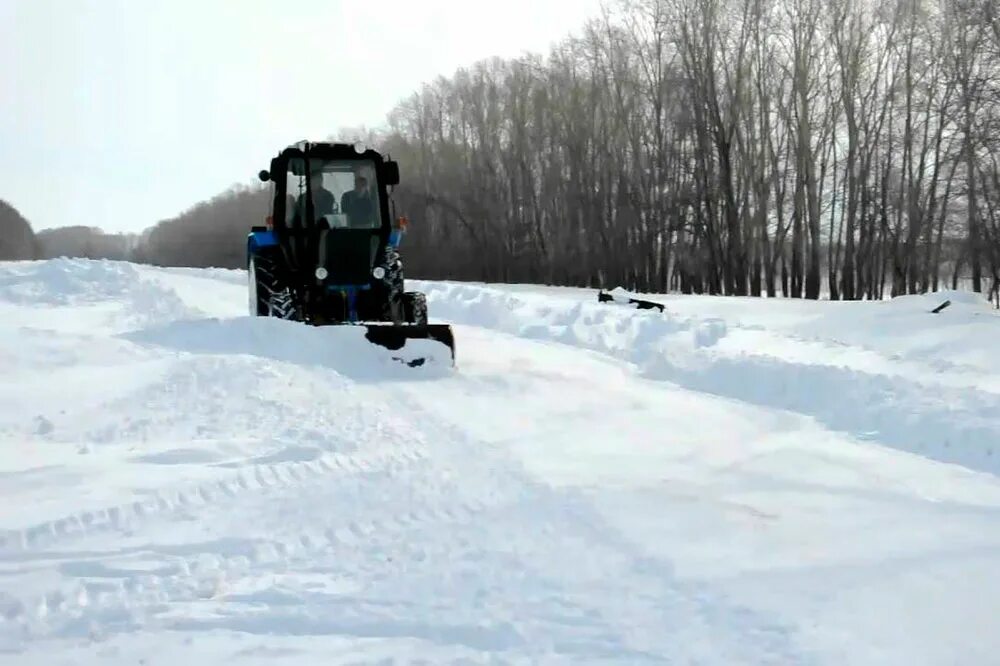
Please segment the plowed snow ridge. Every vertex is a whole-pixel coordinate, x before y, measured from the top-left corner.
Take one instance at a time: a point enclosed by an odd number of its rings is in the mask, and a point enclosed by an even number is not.
[[[732,398],[758,405],[790,410],[813,417],[827,427],[946,462],[951,462],[995,474],[1000,473],[1000,393],[968,387],[941,386],[932,374],[917,381],[905,376],[827,365],[822,356],[805,362],[791,361],[742,348],[737,354],[715,350],[734,327],[721,318],[700,318],[582,302],[562,306],[526,299],[499,289],[447,284],[423,284],[435,313],[451,321],[488,328],[531,339],[557,342],[605,353],[634,364],[643,377],[670,381],[686,388]],[[987,310],[984,306],[973,313],[991,317],[994,333],[1000,333],[1000,319]],[[926,310],[917,307],[911,312],[915,331]],[[936,299],[920,299],[929,304]]]
[[[664,315],[598,304],[593,291],[426,282],[432,319],[455,322],[459,365],[409,368],[364,341],[357,329],[317,329],[245,316],[245,272],[154,268],[116,262],[56,260],[0,264],[0,604],[0,663],[368,663],[988,664],[1000,649],[1000,460],[1000,366],[990,350],[1000,320],[977,300],[949,293],[876,305],[668,297]],[[956,304],[934,319],[925,311],[947,296]]]

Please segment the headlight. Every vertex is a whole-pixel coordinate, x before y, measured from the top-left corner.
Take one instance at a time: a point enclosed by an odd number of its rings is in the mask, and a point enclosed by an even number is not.
[[[375,278],[380,280],[384,278],[386,272],[384,268],[380,266],[374,268],[372,273]]]
[[[318,267],[315,271],[315,275],[317,279],[322,280],[326,279],[328,275],[328,270],[323,267]]]

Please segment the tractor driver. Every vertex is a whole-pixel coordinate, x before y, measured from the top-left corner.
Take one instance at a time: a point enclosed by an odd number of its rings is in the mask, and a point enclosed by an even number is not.
[[[314,170],[310,177],[310,186],[312,194],[313,208],[314,215],[313,219],[318,221],[322,216],[337,212],[335,196],[329,190],[325,189],[323,182],[323,172]],[[295,207],[295,214],[296,222],[300,222],[305,219],[305,211],[306,195],[304,191],[299,197]]]
[[[348,217],[348,226],[354,228],[372,228],[375,209],[375,203],[367,186],[367,179],[359,173],[355,173],[355,188],[344,193],[341,199],[341,209]]]
[[[336,209],[335,197],[329,190],[325,189],[323,181],[323,174],[320,170],[311,174],[310,183],[313,201],[314,219],[318,219],[325,215],[335,213]]]

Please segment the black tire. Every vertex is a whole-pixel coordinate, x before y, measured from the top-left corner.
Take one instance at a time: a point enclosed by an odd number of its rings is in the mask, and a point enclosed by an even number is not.
[[[428,313],[425,294],[418,292],[405,292],[403,295],[403,303],[406,322],[418,325],[427,325],[428,321]]]
[[[259,263],[259,258],[255,255],[250,255],[248,262],[248,308],[250,316],[268,316],[268,310],[267,303],[263,296],[265,289],[261,283],[261,275],[258,269]]]
[[[248,275],[250,294],[249,308],[251,316],[268,316],[291,320],[298,319],[293,295],[290,289],[281,279],[274,259],[265,253],[252,254],[248,263]]]

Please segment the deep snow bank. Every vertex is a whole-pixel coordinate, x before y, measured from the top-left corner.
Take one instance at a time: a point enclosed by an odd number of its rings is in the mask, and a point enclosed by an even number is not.
[[[443,345],[431,340],[411,339],[400,350],[391,350],[368,342],[365,338],[365,328],[358,326],[330,327],[313,327],[271,318],[246,317],[225,319],[204,319],[175,322],[164,326],[131,332],[121,336],[135,343],[170,348],[184,353],[246,355],[307,366],[322,366],[355,380],[439,378],[452,372],[450,351]],[[412,368],[409,364],[421,358],[424,364]]]
[[[929,294],[902,296],[883,302],[867,303],[849,303],[827,308],[822,316],[795,328],[798,335],[824,339],[843,344],[872,349],[899,360],[910,360],[928,363],[933,369],[944,371],[963,366],[1000,376],[1000,354],[995,353],[995,343],[1000,333],[1000,311],[995,310],[980,294],[945,290]],[[952,303],[935,315],[931,312],[947,301]]]
[[[45,261],[10,263],[0,273],[0,304],[18,309],[16,319],[23,326],[44,329],[72,330],[85,333],[110,327],[120,331],[166,323],[183,318],[201,316],[202,312],[187,303],[171,288],[147,277],[142,268],[134,264],[106,260],[54,259]]]
[[[641,311],[615,304],[554,299],[495,288],[449,283],[422,283],[434,316],[466,325],[482,327],[530,339],[555,342],[608,354],[634,364],[641,376],[674,382],[687,388],[812,416],[827,427],[945,462],[957,463],[977,470],[1000,473],[1000,395],[967,386],[942,386],[934,375],[932,363],[953,366],[949,358],[960,345],[966,362],[987,357],[1000,331],[1000,320],[983,300],[952,293],[903,298],[887,303],[828,304],[831,312],[790,332],[789,345],[807,334],[821,343],[808,358],[785,359],[779,351],[764,354],[752,349],[729,349],[719,343],[745,327],[722,318],[672,314],[669,299],[667,312]],[[922,375],[831,365],[829,360],[848,337],[862,348],[879,351],[906,343],[906,349],[929,365]],[[928,311],[948,297],[954,304],[938,315]],[[926,338],[938,342],[921,345]]]

